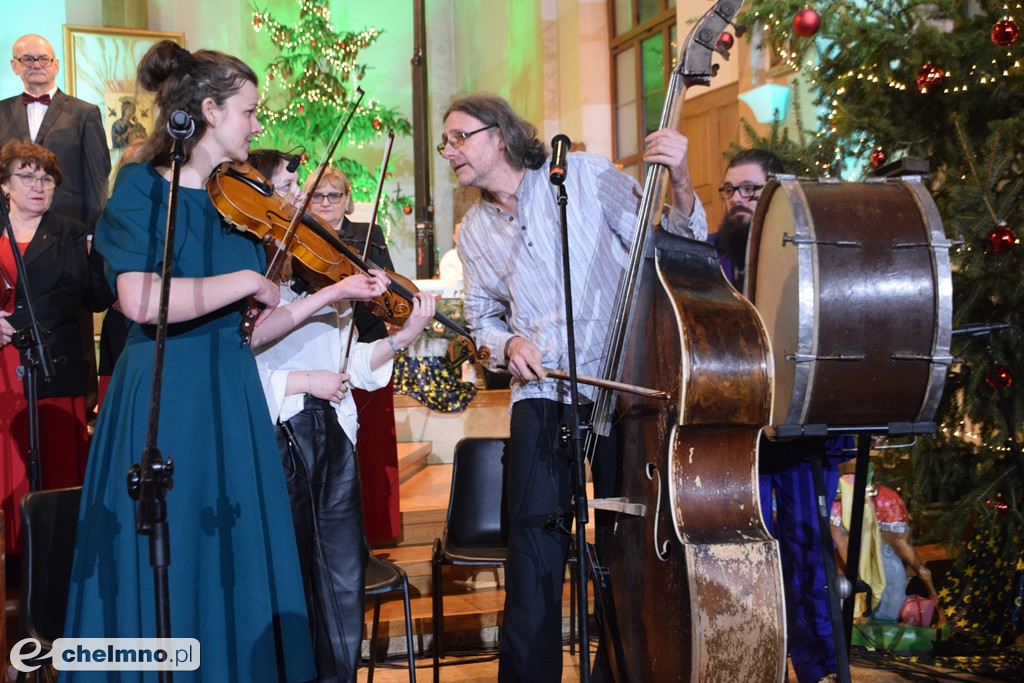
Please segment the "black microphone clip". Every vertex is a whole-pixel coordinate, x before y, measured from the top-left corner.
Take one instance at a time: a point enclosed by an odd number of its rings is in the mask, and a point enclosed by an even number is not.
[[[552,149],[552,157],[550,167],[550,181],[556,185],[560,185],[565,181],[567,166],[567,154],[571,143],[568,137],[563,134],[558,134],[553,138],[551,143]]]
[[[181,140],[187,139],[194,133],[195,127],[194,121],[188,113],[182,110],[176,110],[171,113],[168,119],[167,128],[169,134],[174,138]]]

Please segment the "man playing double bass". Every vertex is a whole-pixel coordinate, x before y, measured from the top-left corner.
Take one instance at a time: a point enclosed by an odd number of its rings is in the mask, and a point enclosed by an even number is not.
[[[562,668],[561,601],[569,535],[550,522],[557,514],[571,510],[570,451],[560,445],[559,426],[569,423],[569,386],[546,378],[544,367],[568,370],[559,206],[549,176],[549,155],[534,126],[520,118],[506,101],[491,94],[474,94],[455,100],[445,113],[440,153],[450,164],[460,185],[480,188],[483,199],[464,216],[457,249],[464,268],[466,318],[478,346],[491,348],[491,366],[506,366],[513,377],[509,449],[506,480],[510,534],[506,565],[506,598],[500,642],[499,681],[560,681]],[[641,192],[636,180],[617,170],[607,159],[593,154],[571,153],[565,175],[577,366],[580,375],[598,375],[620,277],[635,226]],[[671,233],[703,240],[708,232],[705,211],[693,191],[687,164],[687,139],[676,130],[662,129],[647,135],[643,161],[668,167],[674,205],[664,210],[660,226]],[[596,497],[611,495],[615,487],[614,438],[607,438],[596,455],[593,471]],[[588,404],[594,393],[590,387],[580,386],[581,402]],[[587,420],[591,406],[583,405],[580,419]],[[601,519],[598,515],[598,553],[601,549]]]
[[[843,458],[843,448],[853,445],[850,437],[825,438],[805,437],[794,440],[774,442],[761,436],[759,449],[758,468],[762,516],[769,531],[778,541],[786,596],[787,648],[798,683],[827,683],[835,680],[836,658],[827,596],[825,569],[819,533],[811,458],[823,458],[826,491],[835,492],[839,477],[838,464]],[[727,212],[718,229],[708,240],[716,245],[723,273],[738,290],[743,290],[746,250],[753,215],[762,191],[769,178],[784,172],[783,164],[775,154],[763,149],[747,149],[739,152],[729,161],[720,195],[726,202]]]

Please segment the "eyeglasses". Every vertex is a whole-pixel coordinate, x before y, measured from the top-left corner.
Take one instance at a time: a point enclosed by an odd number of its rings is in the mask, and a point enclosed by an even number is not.
[[[468,138],[478,133],[497,127],[497,124],[492,124],[467,132],[459,132],[453,133],[451,137],[442,136],[442,141],[438,144],[436,148],[439,154],[443,156],[445,148],[448,144],[454,149],[459,149],[463,147]]]
[[[764,185],[742,184],[737,187],[730,185],[726,185],[718,189],[720,195],[723,199],[728,200],[732,198],[734,193],[738,193],[741,198],[746,199],[750,199],[763,189]]]
[[[24,187],[31,189],[39,182],[45,190],[51,190],[55,188],[56,184],[55,180],[50,175],[40,177],[30,173],[20,173],[18,174],[11,174],[19,178],[20,178]]]
[[[26,55],[19,58],[14,58],[24,66],[30,67],[37,63],[43,67],[47,67],[56,60],[48,56],[36,56]]]
[[[316,192],[311,195],[311,202],[316,203],[321,203],[328,202],[326,203],[336,204],[340,203],[342,197],[347,195],[349,192],[332,192],[328,193]]]

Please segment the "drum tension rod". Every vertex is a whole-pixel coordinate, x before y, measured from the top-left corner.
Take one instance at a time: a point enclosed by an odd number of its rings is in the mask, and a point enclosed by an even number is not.
[[[807,237],[794,236],[790,237],[787,233],[783,233],[782,246],[786,246],[787,243],[799,244],[814,244],[827,246],[848,247],[853,247],[858,248],[862,246],[860,242],[852,241],[822,241]]]
[[[933,362],[938,364],[947,365],[951,364],[954,360],[952,356],[932,356],[917,354],[910,354],[890,353],[890,360],[903,360],[924,361]]]
[[[806,354],[785,354],[786,360],[798,362],[812,362],[820,360],[845,361],[857,361],[864,360],[866,356],[864,354],[856,355],[845,355],[843,354],[830,356]]]

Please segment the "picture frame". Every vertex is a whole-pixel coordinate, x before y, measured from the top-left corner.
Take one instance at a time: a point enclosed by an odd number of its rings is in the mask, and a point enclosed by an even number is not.
[[[143,138],[152,127],[155,114],[151,94],[139,92],[136,86],[136,73],[138,64],[151,46],[164,39],[170,39],[185,48],[184,33],[163,32],[120,28],[64,25],[64,68],[67,93],[99,107],[101,111],[113,164],[117,162],[126,147]]]

